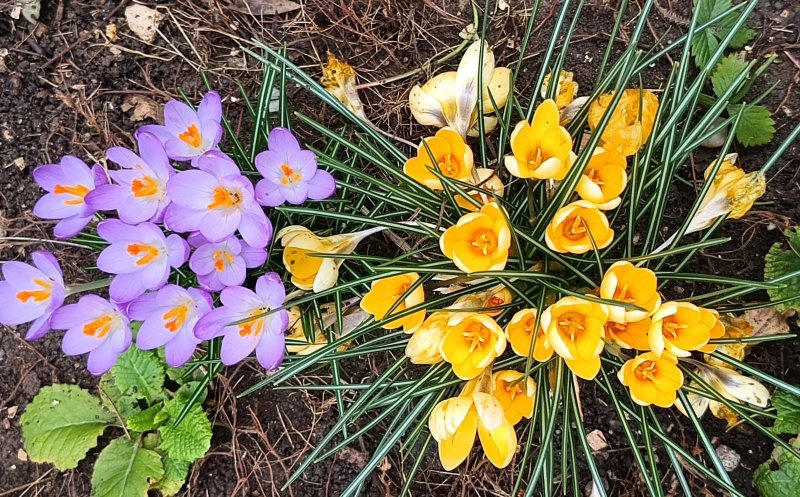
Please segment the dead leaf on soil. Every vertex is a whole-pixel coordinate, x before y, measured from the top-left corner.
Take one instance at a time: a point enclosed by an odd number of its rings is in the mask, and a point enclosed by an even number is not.
[[[352,448],[353,447],[345,447],[338,452],[337,456],[343,461],[352,465],[359,470],[365,467],[368,461],[366,455],[362,452]]]
[[[256,15],[273,15],[282,14],[301,9],[301,5],[297,2],[290,0],[231,0],[229,4],[229,8],[234,11],[242,13]]]
[[[782,313],[777,311],[775,307],[768,307],[766,308],[755,309],[744,312],[742,316],[752,326],[753,330],[751,337],[764,337],[782,334],[788,334],[790,330],[787,319],[796,313],[791,310]]]
[[[8,55],[9,51],[5,48],[1,48],[3,49],[0,49],[0,73],[7,72],[8,70],[7,66],[5,64],[5,59]]]
[[[161,109],[158,103],[149,98],[139,95],[130,95],[122,102],[121,109],[125,112],[133,111],[132,112],[130,117],[133,122],[138,122],[147,119],[159,120],[161,113]]]
[[[125,15],[128,25],[133,33],[142,40],[148,43],[152,42],[155,38],[158,27],[161,22],[164,18],[164,15],[154,9],[138,4],[129,5],[125,10]]]

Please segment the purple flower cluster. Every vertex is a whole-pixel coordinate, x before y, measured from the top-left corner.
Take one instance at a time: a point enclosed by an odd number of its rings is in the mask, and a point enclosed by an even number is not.
[[[281,309],[287,294],[279,275],[269,272],[255,280],[255,292],[244,287],[248,268],[263,267],[274,229],[263,208],[328,198],[335,193],[335,181],[328,172],[318,169],[314,153],[303,149],[289,130],[275,127],[269,135],[269,148],[256,157],[256,166],[263,178],[254,186],[231,158],[217,148],[222,136],[222,107],[219,95],[209,91],[196,110],[181,102],[171,101],[164,107],[164,125],[144,125],[136,134],[138,153],[120,146],[107,150],[107,159],[119,169],[90,166],[74,156],[65,156],[60,163],[40,166],[33,173],[38,184],[48,192],[35,205],[34,212],[39,218],[59,220],[54,231],[58,238],[71,238],[85,229],[98,212],[115,213],[117,218],[107,218],[97,223],[96,234],[108,244],[98,255],[96,267],[111,276],[108,300],[88,293],[72,304],[64,305],[65,298],[97,284],[65,286],[59,262],[46,250],[32,253],[33,265],[12,261],[2,265],[0,324],[14,326],[31,322],[26,339],[39,339],[50,329],[66,330],[61,347],[67,355],[88,354],[87,369],[93,374],[104,374],[133,343],[145,351],[163,346],[167,363],[175,368],[188,362],[201,342],[222,336],[221,361],[229,366],[254,353],[265,369],[276,369],[282,362],[289,313]],[[175,272],[187,264],[199,287],[187,288],[168,283]],[[130,321],[142,322],[134,341]],[[219,292],[220,307],[214,308],[214,292]]]

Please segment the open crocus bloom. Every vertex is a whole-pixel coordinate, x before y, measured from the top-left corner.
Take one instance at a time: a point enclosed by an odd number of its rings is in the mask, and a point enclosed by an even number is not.
[[[646,143],[652,131],[659,104],[658,98],[651,91],[636,89],[625,89],[601,137],[601,141],[604,148],[613,150],[625,157],[633,155]],[[609,93],[600,96],[589,105],[588,122],[590,129],[594,131],[598,126],[614,97],[613,93]]]
[[[388,277],[372,282],[370,291],[365,294],[360,303],[361,308],[369,314],[373,315],[376,320],[385,320],[390,309],[394,307],[391,314],[396,314],[423,303],[425,299],[424,288],[420,285],[416,286],[411,292],[407,293],[412,286],[419,280],[419,275],[415,273],[407,273]],[[425,310],[423,309],[408,315],[383,324],[382,329],[393,329],[401,327],[405,333],[412,333],[421,326],[425,318]],[[404,299],[398,303],[399,299],[405,295]]]
[[[639,321],[626,323],[622,322],[607,321],[605,325],[606,338],[612,341],[622,348],[641,350],[649,350],[648,334],[651,323],[651,318],[646,318]]]
[[[420,124],[441,127],[450,126],[464,139],[468,136],[478,136],[478,92],[481,92],[484,114],[490,114],[505,106],[510,90],[511,69],[495,66],[494,55],[487,43],[479,39],[468,47],[456,71],[452,71],[439,74],[421,86],[417,85],[412,88],[409,97],[409,105],[413,116]],[[484,116],[485,132],[490,132],[497,126],[497,118],[493,116]],[[478,85],[478,71],[482,71],[482,89]],[[482,70],[479,66],[481,54],[483,49]]]
[[[414,331],[406,346],[405,354],[413,364],[436,364],[444,360],[441,354],[440,349],[447,331],[451,313],[447,312],[435,312],[428,316],[419,328]]]
[[[563,109],[571,104],[575,98],[577,94],[579,86],[577,82],[573,81],[574,73],[572,72],[561,70],[558,77],[557,86],[557,94],[555,102],[559,109]],[[549,91],[552,78],[552,72],[545,75],[540,93],[542,98],[546,99]]]
[[[159,224],[163,219],[164,211],[169,202],[167,195],[167,182],[175,173],[160,141],[152,134],[139,132],[137,136],[139,155],[123,147],[113,147],[107,151],[108,158],[124,169],[118,170],[109,170],[108,174],[116,184],[100,185],[86,196],[86,201],[89,206],[97,210],[116,210],[121,220],[132,225],[148,220]]]
[[[63,338],[62,348],[65,355],[79,355],[89,352],[87,368],[92,375],[101,375],[111,369],[118,357],[130,347],[132,337],[128,319],[117,305],[95,295],[85,295],[75,304],[67,305],[57,310],[51,318],[52,329],[67,330]]]
[[[468,213],[460,218],[456,225],[452,226],[446,230],[440,239],[440,247],[444,255],[453,260],[457,267],[467,273],[482,271],[501,270],[505,267],[511,242],[511,233],[504,213],[495,201],[486,204],[477,212]]]
[[[270,132],[268,141],[269,149],[258,154],[255,159],[255,165],[264,178],[257,183],[255,190],[255,197],[259,204],[272,207],[281,205],[285,202],[296,205],[301,204],[308,199],[321,200],[328,198],[335,193],[335,180],[331,174],[318,168],[315,154],[309,150],[301,149],[299,142],[288,129],[277,127]]]
[[[600,298],[631,304],[639,307],[645,310],[628,309],[618,306],[608,305],[609,320],[621,323],[639,321],[652,315],[661,304],[661,298],[657,288],[657,280],[654,272],[646,268],[638,268],[626,261],[620,261],[613,264],[606,272],[601,283]]]
[[[592,241],[598,249],[606,248],[613,240],[614,232],[610,227],[608,217],[593,204],[584,200],[570,203],[557,211],[547,228],[545,234],[545,240],[549,248],[561,253],[583,254],[593,249]]]
[[[560,117],[558,108],[553,100],[547,99],[538,106],[531,123],[525,120],[518,122],[510,136],[512,154],[505,156],[505,168],[514,176],[522,178],[548,179],[563,180],[575,158],[572,150],[572,138],[566,129],[560,125]]]
[[[618,377],[622,384],[628,387],[633,401],[642,406],[653,405],[665,408],[675,404],[677,392],[683,384],[685,378],[677,365],[677,358],[669,354],[658,355],[652,352],[647,352],[628,360],[618,372]]]
[[[98,186],[106,184],[107,178],[103,168],[96,164],[91,170],[88,165],[79,158],[72,156],[64,156],[59,164],[50,164],[37,167],[33,173],[34,178],[38,185],[48,192],[34,205],[33,214],[42,219],[60,219],[54,229],[55,236],[59,238],[69,238],[77,234],[90,222],[96,211],[84,201],[87,195]]]
[[[110,243],[98,256],[97,266],[100,270],[115,275],[108,290],[113,301],[121,303],[128,302],[141,295],[147,290],[159,289],[166,283],[171,268],[178,268],[186,261],[189,250],[188,244],[178,235],[172,234],[165,238],[160,228],[152,223],[143,223],[133,226],[111,218],[98,224],[98,235]]]
[[[210,295],[205,291],[195,288],[184,289],[176,285],[167,285],[156,292],[148,293],[131,302],[127,308],[128,318],[143,321],[136,338],[136,345],[143,350],[149,350],[163,346],[166,362],[172,367],[180,367],[192,357],[197,346],[201,341],[194,336],[194,328],[198,320],[212,309],[213,303]]]
[[[445,361],[452,365],[454,373],[461,379],[468,380],[476,377],[498,357],[502,354],[506,346],[506,338],[503,331],[493,318],[485,314],[475,312],[457,314],[465,314],[457,324],[450,323],[440,347],[440,352]]]
[[[351,254],[356,248],[359,242],[370,235],[386,229],[382,227],[377,227],[354,233],[320,237],[303,226],[294,225],[285,227],[277,233],[277,238],[284,248],[283,257],[283,262],[286,269],[290,274],[292,283],[301,290],[311,290],[318,292],[328,289],[336,284],[339,268],[345,259],[341,258],[327,258],[313,254]]]
[[[222,112],[221,99],[216,92],[211,91],[205,94],[199,106],[196,111],[183,102],[173,100],[167,103],[164,108],[164,125],[147,125],[140,128],[137,134],[148,133],[155,135],[164,146],[166,153],[171,159],[180,161],[193,160],[199,157],[208,150],[215,149],[222,137],[223,129],[221,124]]]
[[[255,351],[258,361],[265,369],[274,370],[282,363],[285,351],[285,343],[284,332],[288,329],[289,319],[287,310],[282,310],[266,313],[283,305],[286,296],[283,284],[276,273],[270,271],[256,280],[255,292],[243,287],[227,287],[219,293],[223,306],[215,309],[204,315],[195,325],[195,336],[203,341],[223,335],[220,359],[224,365],[232,365],[241,361]],[[238,324],[232,323],[248,319]]]
[[[346,62],[338,59],[333,53],[327,52],[327,64],[323,69],[323,74],[320,81],[323,87],[352,112],[363,120],[369,121],[365,113],[356,88],[356,73],[352,66]]]
[[[491,373],[488,371],[482,375],[486,377],[471,381],[466,384],[460,396],[447,399],[436,405],[430,413],[428,425],[431,434],[438,443],[438,452],[441,463],[445,470],[452,470],[466,460],[473,446],[477,432],[483,449],[490,462],[498,468],[505,468],[512,460],[517,446],[517,438],[512,424],[508,421],[500,401],[491,394]]]
[[[436,171],[446,177],[465,182],[472,180],[472,175],[474,160],[472,151],[458,132],[452,128],[446,127],[439,130],[434,137],[424,138],[417,150],[417,155],[407,160],[404,166],[403,172],[418,182],[434,190],[444,190],[441,181],[432,171]]]
[[[47,251],[39,250],[31,254],[33,265],[15,261],[6,262],[2,266],[3,279],[0,283],[0,324],[7,326],[15,326],[32,321],[26,336],[27,341],[41,338],[51,328],[50,321],[54,311],[62,305],[65,297],[65,289],[61,269],[55,257]]]
[[[272,226],[261,207],[255,202],[253,187],[250,181],[242,175],[233,160],[220,151],[212,151],[205,154],[197,160],[197,170],[179,172],[168,183],[168,193],[171,203],[165,214],[165,223],[172,231],[181,232],[200,231],[205,238],[211,241],[220,241],[231,236],[238,231],[245,242],[252,247],[263,248],[268,244],[272,236]]]
[[[212,291],[219,291],[228,286],[238,286],[244,282],[247,268],[254,268],[263,265],[267,258],[265,249],[252,247],[233,236],[224,239],[218,242],[209,242],[200,232],[195,232],[188,237],[189,244],[196,248],[189,261],[190,269],[197,275],[198,283],[205,289]]]
[[[588,380],[594,379],[600,368],[600,360],[599,356],[604,346],[604,328],[607,318],[606,307],[595,302],[572,296],[568,296],[561,299],[546,309],[541,318],[542,326],[545,330],[548,342],[557,354],[562,357],[567,365],[578,377]]]
[[[716,327],[718,320],[717,316],[713,313],[687,302],[664,302],[653,315],[648,337],[650,348],[656,355],[661,355],[666,352],[678,357],[689,357],[692,351],[699,350],[707,344],[711,336],[711,330]]]
[[[477,177],[477,181],[471,177],[466,180],[467,183],[475,185],[481,190],[471,189],[464,192],[468,195],[481,206],[487,203],[494,201],[494,197],[503,198],[505,191],[505,186],[494,169],[488,168],[478,168],[474,170]],[[455,194],[454,198],[459,207],[471,212],[474,212],[480,209],[461,194]]]
[[[499,401],[505,413],[506,418],[512,425],[516,425],[523,418],[530,419],[533,413],[535,400],[535,392],[536,386],[534,380],[529,377],[523,378],[523,373],[513,370],[505,370],[495,372],[492,377],[493,385],[492,395]]]
[[[600,210],[608,210],[616,208],[621,202],[620,196],[624,190],[627,184],[626,162],[625,158],[613,151],[597,147],[594,152],[586,168],[577,185],[576,190],[581,199],[594,203]]]
[[[534,337],[533,331],[536,323],[537,317],[536,309],[530,308],[526,308],[516,312],[507,325],[505,331],[509,343],[514,353],[522,357],[528,357],[532,351],[532,356],[536,361],[543,362],[549,360],[552,356],[554,351],[548,342],[546,334],[540,323],[539,330],[535,337],[535,343],[533,343],[533,351],[531,348]]]

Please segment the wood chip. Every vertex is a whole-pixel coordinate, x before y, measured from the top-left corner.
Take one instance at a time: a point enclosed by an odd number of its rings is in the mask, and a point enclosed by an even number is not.
[[[159,120],[161,115],[161,108],[159,104],[152,99],[139,95],[129,95],[124,100],[120,108],[125,112],[133,111],[132,112],[130,117],[133,122],[138,122],[147,119]]]
[[[159,25],[164,18],[164,15],[154,9],[138,4],[132,4],[125,9],[125,16],[129,27],[134,34],[143,41],[149,43],[155,39],[157,30]]]
[[[587,434],[587,441],[589,445],[594,452],[598,452],[607,449],[609,446],[603,433],[598,429],[596,429],[591,432]]]
[[[116,42],[119,38],[117,31],[117,26],[113,23],[108,25],[105,28],[105,36],[112,42]]]

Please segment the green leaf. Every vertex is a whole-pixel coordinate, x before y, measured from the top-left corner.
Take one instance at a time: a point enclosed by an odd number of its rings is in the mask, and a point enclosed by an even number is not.
[[[730,115],[737,115],[743,105],[745,106],[743,113],[735,132],[737,140],[744,146],[748,147],[762,145],[771,141],[775,133],[774,122],[771,112],[765,106],[757,105],[735,104],[727,106],[728,111]]]
[[[153,430],[159,425],[156,421],[156,417],[163,408],[163,404],[158,403],[141,412],[135,414],[127,419],[127,429],[137,432],[144,432]]]
[[[175,394],[175,398],[180,399],[181,402],[186,403],[191,399],[195,391],[200,385],[200,381],[192,381],[181,386]],[[197,404],[202,405],[205,401],[207,397],[208,392],[208,388],[203,388],[203,390],[196,401]]]
[[[708,65],[714,52],[718,49],[719,43],[717,39],[708,30],[697,34],[692,43],[692,54],[695,58],[695,64],[701,68]]]
[[[710,60],[711,56],[717,49],[720,43],[729,33],[740,17],[739,13],[735,12],[728,15],[711,27],[697,34],[696,38],[692,40],[692,53],[695,58],[696,65],[701,68],[706,66]],[[734,3],[730,0],[696,0],[695,5],[698,10],[698,24],[704,24],[732,7]],[[756,32],[744,24],[733,37],[729,45],[732,49],[740,49],[755,36]]]
[[[796,494],[796,490],[800,487],[800,458],[798,458],[781,447],[775,447],[770,460],[760,465],[755,471],[753,481],[762,497],[785,497]],[[800,448],[800,444],[797,439],[793,439],[791,443],[794,448]],[[773,464],[777,465],[777,469],[773,469]]]
[[[741,49],[756,36],[757,32],[753,29],[744,24],[734,36],[729,45],[732,49]]]
[[[740,74],[747,70],[748,64],[742,58],[735,54],[730,54],[719,61],[711,77],[714,92],[719,98],[727,90]]]
[[[114,421],[114,415],[102,406],[98,399],[85,390],[73,385],[52,385],[43,387],[26,409],[21,418],[21,422],[26,451],[31,461],[39,463],[45,462],[54,464],[61,471],[74,468],[90,449],[97,445],[97,439],[108,425]]]
[[[788,229],[785,233],[789,244],[789,250],[783,249],[781,243],[774,244],[765,256],[765,263],[764,276],[766,281],[777,279],[793,272],[800,271],[800,227],[793,231]],[[767,290],[770,300],[777,301],[800,295],[800,276],[795,276],[776,288],[771,288]],[[800,298],[791,302],[783,303],[776,306],[781,313],[791,309],[800,311]]]
[[[201,406],[196,404],[189,410],[187,415],[176,427],[174,424],[185,404],[176,398],[166,403],[163,412],[159,413],[159,417],[165,413],[169,415],[169,420],[158,429],[161,436],[159,448],[165,451],[172,458],[178,461],[185,461],[192,462],[203,457],[209,448],[212,434],[210,421]]]
[[[124,423],[130,416],[141,411],[138,399],[128,395],[124,395],[117,386],[111,373],[107,373],[102,376],[98,386],[98,390],[101,401],[104,406],[112,412],[118,415]]]
[[[777,418],[772,429],[775,433],[796,435],[800,434],[800,397],[784,391],[777,391],[772,398],[772,402],[777,411]]]
[[[132,347],[120,357],[111,371],[117,385],[122,393],[146,400],[150,402],[161,398],[165,372],[163,364],[154,353],[140,350],[136,347]]]
[[[121,437],[114,440],[101,452],[96,461],[92,477],[93,497],[147,497],[150,481],[160,480],[164,474],[161,458],[157,452],[140,447],[139,443]]]
[[[188,475],[191,463],[184,461],[176,461],[166,455],[162,458],[164,467],[164,477],[159,481],[155,487],[159,490],[164,497],[169,497],[178,493],[182,487]]]

